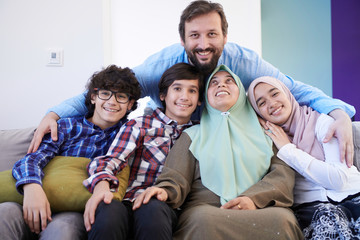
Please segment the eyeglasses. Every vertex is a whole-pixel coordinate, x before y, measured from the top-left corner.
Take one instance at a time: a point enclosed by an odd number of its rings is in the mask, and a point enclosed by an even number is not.
[[[106,90],[102,89],[94,88],[95,91],[97,91],[98,98],[102,100],[108,100],[114,95],[115,95],[116,102],[124,104],[128,102],[130,98],[130,95],[125,93],[110,91],[112,90]]]

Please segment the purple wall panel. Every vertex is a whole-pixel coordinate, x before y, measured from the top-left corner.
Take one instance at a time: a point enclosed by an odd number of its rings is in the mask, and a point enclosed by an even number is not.
[[[360,0],[331,0],[331,14],[332,36],[332,56],[333,88],[333,97],[340,99],[354,106],[355,106],[357,112],[355,116],[355,121],[360,121],[360,13]]]

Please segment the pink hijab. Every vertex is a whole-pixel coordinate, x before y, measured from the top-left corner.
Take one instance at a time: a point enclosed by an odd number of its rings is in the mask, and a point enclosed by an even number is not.
[[[289,119],[280,127],[282,127],[292,143],[294,144],[300,149],[308,153],[317,159],[325,161],[324,153],[321,142],[318,141],[315,135],[315,128],[317,120],[320,115],[317,111],[314,111],[311,107],[305,106],[300,106],[288,88],[279,80],[273,77],[267,76],[263,76],[265,77],[260,77],[254,80],[249,87],[248,92],[248,97],[252,106],[259,116],[263,118],[257,106],[254,94],[254,89],[258,83],[266,83],[275,87],[284,93],[288,98],[292,106],[292,110]]]

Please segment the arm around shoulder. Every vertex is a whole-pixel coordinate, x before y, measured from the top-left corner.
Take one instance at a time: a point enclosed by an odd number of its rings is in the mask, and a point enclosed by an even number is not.
[[[334,123],[330,126],[328,131],[325,137],[324,142],[325,143],[330,141],[332,137],[336,137],[338,139],[340,152],[340,158],[342,162],[345,160],[349,168],[353,163],[354,149],[352,131],[352,123],[350,117],[346,113],[346,112],[341,109],[335,109],[328,114],[335,119]]]
[[[353,106],[346,103],[338,99],[335,99],[328,96],[318,88],[305,84],[299,81],[296,81],[289,77],[288,76],[289,83],[285,83],[300,105],[306,105],[321,113],[328,114],[335,110],[339,109],[346,113],[349,117],[353,117],[355,114],[355,109]]]
[[[57,120],[61,119],[60,118],[55,112],[49,112],[41,121],[35,132],[32,140],[28,149],[28,153],[31,153],[36,152],[45,134],[51,132],[51,137],[53,141],[57,141],[58,137],[57,126]]]
[[[78,95],[74,97],[68,99],[62,102],[56,106],[52,107],[48,110],[48,113],[53,112],[57,114],[60,118],[71,117],[81,116],[85,116],[88,111],[88,110],[85,104],[85,99],[87,92]]]

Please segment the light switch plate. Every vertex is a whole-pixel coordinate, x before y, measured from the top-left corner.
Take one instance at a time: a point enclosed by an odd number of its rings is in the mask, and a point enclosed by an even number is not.
[[[63,65],[63,49],[57,49],[51,48],[53,49],[48,49],[47,62],[47,66],[53,66],[62,67]]]

